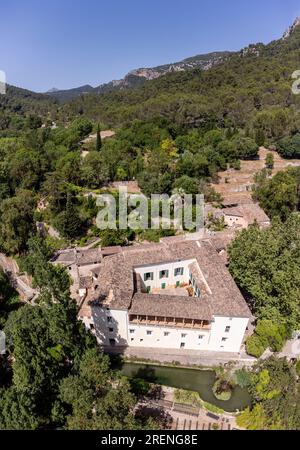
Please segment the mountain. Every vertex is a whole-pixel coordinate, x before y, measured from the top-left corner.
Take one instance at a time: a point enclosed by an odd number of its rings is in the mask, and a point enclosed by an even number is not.
[[[126,75],[122,80],[114,80],[94,88],[89,85],[82,86],[74,89],[63,90],[52,89],[45,94],[52,96],[60,102],[66,102],[80,96],[88,93],[103,94],[114,91],[130,88],[134,88],[142,85],[147,81],[158,78],[169,73],[180,72],[198,68],[204,70],[208,70],[215,65],[221,63],[231,56],[234,52],[223,51],[225,52],[215,52],[188,58],[178,62],[162,65],[152,68],[141,68],[133,70]]]
[[[19,115],[24,116],[30,114],[35,114],[45,116],[47,116],[47,114],[57,110],[57,101],[53,98],[24,89],[9,85],[7,85],[6,94],[4,95],[0,95],[0,114],[11,115]]]
[[[238,52],[206,55],[188,59],[176,64],[149,69],[140,69],[132,72],[117,84],[118,89],[114,88],[99,95],[99,90],[85,96],[78,97],[63,107],[68,115],[84,115],[91,119],[105,123],[109,126],[120,126],[135,119],[144,120],[164,119],[176,126],[201,127],[224,126],[225,123],[231,123],[238,127],[244,127],[261,111],[273,108],[280,108],[292,110],[300,107],[300,96],[295,96],[292,92],[292,73],[300,68],[300,22],[298,18],[293,26],[280,38],[268,44],[259,43],[250,45]],[[282,125],[279,120],[276,126],[279,129]],[[132,86],[139,81],[139,85]],[[133,77],[128,82],[128,77]]]
[[[46,95],[50,96],[59,101],[60,102],[65,102],[69,101],[78,96],[88,94],[86,93],[91,93],[95,90],[92,86],[88,85],[84,85],[77,88],[70,89],[66,90],[61,90],[54,88],[46,92]]]
[[[297,17],[294,22],[288,29],[284,34],[282,38],[282,40],[286,40],[287,39],[293,34],[296,29],[300,24],[300,17]]]

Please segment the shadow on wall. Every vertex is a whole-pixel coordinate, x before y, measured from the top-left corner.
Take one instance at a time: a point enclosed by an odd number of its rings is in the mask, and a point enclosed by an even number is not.
[[[95,334],[99,344],[112,348],[117,347],[127,347],[128,345],[127,340],[122,337],[119,332],[119,327],[118,323],[115,318],[111,316],[110,312],[105,310],[105,308],[96,307],[92,307],[92,316],[94,323],[95,330]]]

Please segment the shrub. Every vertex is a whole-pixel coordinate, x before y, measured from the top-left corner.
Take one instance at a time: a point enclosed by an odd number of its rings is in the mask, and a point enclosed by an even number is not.
[[[214,394],[217,399],[223,401],[227,401],[231,398],[232,392],[232,386],[228,381],[222,380],[217,380],[214,385],[212,390]]]
[[[246,349],[248,354],[257,358],[260,358],[263,354],[267,347],[261,341],[260,337],[256,335],[253,335],[247,339],[246,345]]]
[[[251,382],[251,377],[250,373],[246,370],[245,369],[241,369],[236,372],[235,375],[236,384],[242,388],[246,388],[246,387],[250,386]]]
[[[300,377],[300,359],[296,364],[296,372],[299,377]]]

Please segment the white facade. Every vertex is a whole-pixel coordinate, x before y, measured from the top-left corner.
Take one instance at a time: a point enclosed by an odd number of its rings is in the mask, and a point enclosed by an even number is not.
[[[216,316],[211,324],[211,329],[196,329],[130,324],[128,311],[114,310],[107,308],[97,307],[93,307],[91,319],[84,318],[84,322],[87,328],[94,329],[98,340],[99,344],[106,346],[117,346],[148,347],[169,349],[196,350],[238,353],[242,345],[244,336],[249,320],[248,318],[233,318]]]
[[[183,260],[185,261],[164,263],[154,265],[150,265],[142,267],[135,267],[135,272],[140,275],[143,282],[146,288],[149,287],[151,290],[155,288],[162,289],[164,284],[164,288],[173,287],[177,284],[185,283],[188,284],[189,282],[189,265],[196,260]]]

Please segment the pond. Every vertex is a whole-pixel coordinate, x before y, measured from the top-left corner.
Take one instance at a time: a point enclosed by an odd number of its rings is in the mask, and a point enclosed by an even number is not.
[[[221,401],[217,399],[212,392],[212,388],[215,382],[216,378],[215,372],[211,370],[207,370],[187,369],[178,367],[167,367],[151,365],[128,363],[124,363],[120,371],[128,377],[139,378],[158,384],[175,388],[189,390],[198,392],[202,400],[212,404],[228,412],[236,412],[236,410],[242,410],[251,405],[251,399],[247,389],[236,386],[233,391],[231,398],[227,401]]]

